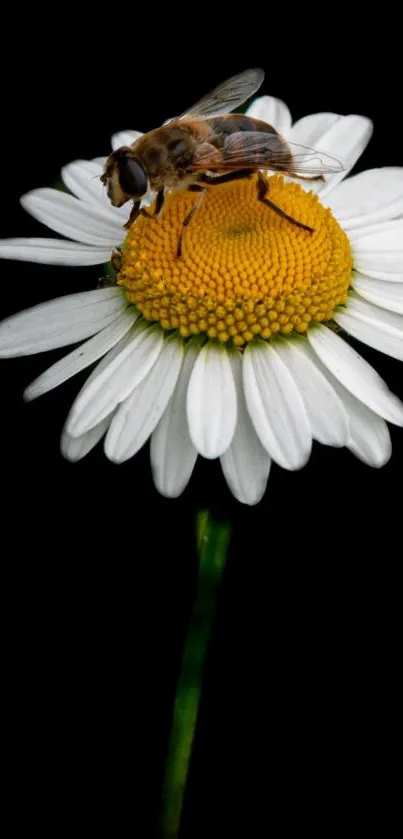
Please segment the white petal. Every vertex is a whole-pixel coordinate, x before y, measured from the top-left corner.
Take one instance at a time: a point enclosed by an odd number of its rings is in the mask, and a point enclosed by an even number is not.
[[[383,281],[368,277],[358,272],[354,272],[352,280],[352,287],[359,293],[361,297],[376,305],[388,310],[403,314],[403,284]]]
[[[386,221],[363,228],[352,229],[347,233],[355,256],[357,243],[362,243],[362,248],[360,248],[359,261],[367,263],[367,266],[364,272],[366,276],[390,283],[403,283],[403,274],[401,252],[394,253],[392,249],[387,258],[388,264],[384,258],[385,248],[380,254],[372,253],[370,247],[372,236],[377,243],[384,233],[386,237],[390,236],[399,242],[399,227],[402,221],[396,220],[391,221]],[[397,237],[395,234],[395,225],[397,225]]]
[[[361,229],[352,242],[355,267],[364,273],[385,272],[403,274],[403,218],[389,222],[387,225],[381,225],[376,229],[372,228],[370,232]],[[375,273],[376,277],[380,278],[380,273]]]
[[[399,360],[403,360],[403,317],[396,313],[387,311],[359,298],[352,293],[349,297],[345,309],[341,308],[334,313],[334,320],[344,329],[355,338],[376,349]]]
[[[391,250],[399,253],[402,249],[403,225],[403,219],[395,219],[393,220],[373,225],[369,228],[364,228],[357,231],[352,236],[355,246],[364,252],[376,250],[387,253]]]
[[[398,336],[402,336],[403,332],[403,317],[399,314],[385,309],[363,299],[353,291],[350,291],[347,303],[345,307],[340,307],[340,311],[354,312],[354,314],[365,316],[369,319],[377,321],[381,328],[389,330],[391,334]]]
[[[392,271],[382,271],[379,269],[372,270],[371,268],[367,267],[364,274],[370,278],[373,278],[382,282],[386,282],[390,284],[394,284],[398,285],[403,283],[403,270],[396,273]]]
[[[53,389],[106,354],[129,330],[133,325],[138,316],[136,310],[132,307],[122,312],[111,324],[50,367],[46,371],[27,387],[24,393],[24,398],[29,401]]]
[[[166,409],[154,431],[151,438],[150,454],[153,477],[155,485],[159,492],[166,497],[175,498],[181,494],[189,482],[197,457],[197,452],[190,439],[186,410],[187,389],[195,361],[200,351],[201,341],[197,338],[193,338],[185,346],[183,363],[175,389]]]
[[[395,218],[403,213],[403,167],[386,167],[362,172],[343,181],[331,194],[325,203],[330,207],[345,230],[366,226],[376,222]]]
[[[401,334],[403,329],[403,318],[400,314],[393,312],[387,310],[363,299],[354,291],[350,289],[348,299],[345,305],[339,307],[339,311],[343,312],[345,311],[365,314],[369,317],[377,317],[379,321],[389,326],[395,330],[397,334]],[[399,288],[397,287],[392,285],[392,288]],[[389,284],[381,283],[384,286]]]
[[[345,445],[348,437],[348,422],[347,415],[340,400],[328,380],[318,367],[315,355],[308,344],[305,338],[277,341],[275,348],[291,373],[303,399],[313,438],[326,445],[336,446],[340,447]]]
[[[156,362],[148,374],[119,408],[114,417],[105,440],[104,446],[107,457],[114,462],[121,463],[133,456],[145,443],[155,428],[166,408],[177,382],[183,360],[183,341],[178,335],[174,334],[165,340],[163,348]]]
[[[243,377],[246,402],[250,417],[257,433],[265,449],[278,464],[287,469],[299,469],[308,461],[311,449],[311,435],[309,423],[303,400],[291,374],[275,349],[261,340],[247,346],[243,360]]]
[[[60,446],[61,452],[66,459],[72,462],[76,462],[86,456],[96,445],[106,432],[111,421],[112,414],[106,417],[103,421],[89,431],[79,437],[73,437],[67,433],[66,427],[63,429]]]
[[[223,345],[209,342],[200,351],[191,375],[187,398],[187,413],[191,440],[200,454],[207,458],[212,459],[220,456],[230,445],[235,431],[237,402],[235,386],[227,349]]]
[[[343,117],[334,113],[324,112],[309,115],[302,118],[294,123],[287,138],[291,141],[309,146],[315,148],[321,138],[329,128]]]
[[[76,160],[64,166],[61,171],[62,179],[69,190],[78,198],[88,203],[100,205],[109,209],[114,212],[116,208],[112,208],[108,199],[105,188],[100,179],[103,168],[101,164],[95,160]]]
[[[131,342],[132,338],[132,332],[130,331],[105,355],[101,359],[92,371],[84,384],[78,394],[75,401],[71,407],[68,417],[65,424],[64,433],[69,436],[68,428],[69,428],[71,416],[74,411],[76,402],[81,395],[88,387],[110,364]],[[109,416],[113,416],[113,411]]]
[[[151,205],[154,201],[156,197],[156,192],[152,190],[149,190],[143,198],[141,199],[140,204],[140,208],[145,207],[150,207]]]
[[[124,224],[129,215],[130,211],[127,204],[121,207],[113,207],[108,198],[105,187],[100,180],[100,175],[103,171],[105,159],[95,159],[90,161],[82,160],[75,161],[65,166],[62,170],[62,177],[66,186],[77,197],[85,202],[94,204],[106,208],[113,221],[117,221],[120,226]]]
[[[347,115],[336,121],[319,136],[314,144],[317,150],[331,155],[344,164],[344,171],[325,176],[325,183],[319,183],[316,190],[321,198],[326,195],[342,180],[353,167],[365,148],[372,134],[373,128],[372,122],[365,117],[356,115]],[[311,189],[314,185],[308,183],[307,188]]]
[[[371,467],[381,467],[387,463],[390,457],[392,449],[389,431],[385,421],[346,390],[332,375],[328,373],[331,382],[347,410],[349,421],[349,437],[347,446],[358,458]]]
[[[109,207],[87,203],[79,200],[70,195],[51,188],[41,188],[22,196],[21,203],[25,210],[48,227],[66,237],[86,244],[111,248],[121,242],[125,236],[121,217],[115,215]]]
[[[107,247],[96,247],[57,239],[35,238],[8,238],[0,241],[0,258],[54,265],[85,266],[101,264],[108,262],[110,258],[111,249]]]
[[[69,433],[68,429],[72,412],[74,408],[74,402],[66,421],[62,434],[61,442],[64,447],[63,453],[68,459],[72,459],[76,452],[76,457],[73,459],[79,459],[79,454],[82,448],[84,452],[83,456],[87,453],[86,442],[95,439],[95,445],[99,438],[96,433],[96,429],[105,427],[105,432],[113,415],[113,411],[97,426],[80,436],[74,437]],[[100,361],[93,370],[77,396],[75,402],[92,381],[100,374],[131,340],[131,334],[129,333],[120,340]],[[72,454],[71,458],[66,454],[67,448]],[[76,445],[71,441],[76,440]],[[94,437],[91,435],[94,430]]]
[[[111,141],[112,149],[115,150],[123,146],[129,146],[136,140],[140,137],[143,136],[142,132],[130,130],[126,130],[117,133],[112,136]]]
[[[143,322],[136,325],[130,335],[130,340],[124,343],[121,351],[113,355],[109,363],[100,370],[84,387],[72,407],[67,424],[67,431],[73,436],[79,436],[97,424],[129,396],[150,370],[160,354],[163,343],[163,332],[159,326],[150,327]]]
[[[114,321],[127,304],[120,289],[102,289],[69,295],[52,300],[11,316],[0,323],[0,357],[10,357],[33,354],[58,347],[62,347],[85,339],[98,332]]]
[[[262,120],[272,126],[281,134],[285,136],[289,133],[291,126],[291,115],[289,109],[283,101],[274,97],[268,96],[263,96],[255,99],[245,113],[253,118]]]
[[[386,384],[370,365],[351,347],[341,338],[330,329],[322,325],[318,325],[309,330],[307,336],[312,347],[327,368],[344,387],[372,410],[387,420],[398,425],[403,425],[403,405],[397,397],[389,391]]]
[[[392,284],[392,283],[397,285],[403,283],[403,270],[396,273],[392,271],[382,271],[379,269],[372,270],[371,268],[367,267],[365,270],[365,275],[372,278],[385,282]]]
[[[250,505],[257,504],[263,496],[266,488],[271,466],[271,460],[261,443],[252,424],[247,409],[243,389],[241,358],[239,352],[231,352],[230,357],[234,378],[237,396],[237,421],[235,433],[231,444],[221,457],[221,467],[229,488],[236,499],[242,503]]]
[[[354,244],[364,237],[366,238],[367,245],[370,241],[369,237],[376,233],[376,236],[383,231],[388,231],[392,225],[396,222],[396,218],[391,220],[386,220],[371,224],[350,229],[348,233],[348,239]]]
[[[94,160],[76,160],[64,166],[61,171],[62,179],[69,190],[78,198],[86,202],[103,205],[107,205],[107,198],[105,189],[100,180],[100,176],[102,172],[102,166]]]
[[[363,421],[358,431],[351,435],[347,445],[350,451],[359,459],[363,462],[372,467],[381,468],[389,461],[392,453],[392,447],[390,435],[386,422],[378,416],[364,407],[363,403],[358,403],[361,407],[367,411],[371,418],[365,425]]]

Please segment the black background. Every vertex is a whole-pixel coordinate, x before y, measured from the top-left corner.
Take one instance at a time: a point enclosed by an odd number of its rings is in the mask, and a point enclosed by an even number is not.
[[[393,760],[397,750],[401,616],[400,603],[402,430],[392,427],[393,460],[380,471],[367,468],[346,451],[315,446],[308,467],[294,474],[273,467],[266,496],[257,508],[243,508],[230,496],[217,464],[199,460],[187,492],[175,502],[162,499],[152,487],[147,446],[135,459],[119,468],[107,462],[100,447],[80,464],[65,463],[58,451],[60,432],[68,409],[86,373],[28,406],[21,401],[23,388],[65,351],[1,362],[2,523],[3,729],[6,793],[16,834],[35,827],[45,836],[104,833],[110,836],[154,836],[164,758],[177,673],[196,581],[194,519],[198,508],[209,506],[217,517],[233,521],[233,534],[208,664],[184,815],[182,837],[264,833],[280,836],[303,830],[320,837],[370,827],[386,834],[398,800]],[[66,161],[108,153],[110,134],[123,128],[151,129],[233,73],[250,66],[263,66],[267,74],[263,91],[285,99],[295,119],[317,110],[363,113],[375,120],[375,133],[356,170],[382,165],[403,165],[398,96],[400,55],[389,20],[362,18],[354,29],[348,12],[339,8],[278,9],[249,22],[256,9],[222,27],[211,16],[215,9],[166,9],[171,28],[153,8],[136,12],[116,6],[83,25],[82,14],[60,10],[60,17],[11,22],[2,72],[2,237],[48,234],[18,206],[21,193],[53,182]],[[98,268],[65,268],[1,261],[1,317],[59,294],[94,288],[100,273]],[[394,391],[403,397],[402,364],[357,345]]]

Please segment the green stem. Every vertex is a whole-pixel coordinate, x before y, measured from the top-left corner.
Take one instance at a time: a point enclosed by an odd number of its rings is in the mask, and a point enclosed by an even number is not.
[[[184,650],[181,668],[174,705],[172,727],[165,773],[162,808],[161,831],[161,839],[178,839],[184,794],[188,773],[201,695],[203,670],[216,607],[219,585],[225,564],[230,532],[229,524],[214,521],[210,513],[203,511],[197,515],[197,535],[199,559],[199,570],[197,595]]]

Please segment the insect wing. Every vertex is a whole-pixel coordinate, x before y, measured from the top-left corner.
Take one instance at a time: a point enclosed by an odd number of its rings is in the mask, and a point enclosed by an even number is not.
[[[233,133],[227,137],[221,151],[221,157],[220,161],[213,146],[203,144],[196,152],[192,163],[191,170],[196,171],[219,169],[224,172],[241,168],[262,169],[277,171],[286,171],[297,177],[298,173],[302,175],[322,175],[336,173],[343,171],[345,167],[341,161],[329,154],[310,147],[290,142],[285,142],[276,132],[267,132],[248,131]]]
[[[299,173],[302,175],[328,175],[340,173],[347,170],[347,163],[341,159],[334,156],[323,150],[287,141],[287,146],[292,155],[292,173],[297,175]]]
[[[245,71],[228,79],[202,98],[189,109],[178,117],[178,119],[188,119],[192,118],[212,116],[230,112],[237,108],[250,98],[260,87],[263,81],[265,75],[263,70],[258,68],[253,68]]]

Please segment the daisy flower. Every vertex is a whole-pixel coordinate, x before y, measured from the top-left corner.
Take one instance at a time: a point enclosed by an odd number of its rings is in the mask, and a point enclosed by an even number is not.
[[[198,455],[219,459],[230,490],[241,503],[255,504],[263,497],[273,460],[288,471],[302,468],[309,459],[313,440],[336,447],[346,447],[366,464],[381,468],[392,454],[387,422],[403,426],[403,405],[369,364],[352,348],[347,335],[394,358],[403,358],[403,168],[378,168],[347,177],[371,137],[372,123],[361,115],[313,114],[293,123],[285,103],[265,95],[255,100],[247,112],[275,126],[288,140],[313,146],[348,162],[345,171],[328,176],[325,183],[297,183],[275,175],[270,178],[270,198],[292,216],[315,230],[312,234],[289,223],[257,201],[255,179],[213,187],[184,234],[182,258],[176,259],[177,236],[196,196],[188,192],[170,193],[158,221],[140,216],[126,234],[123,227],[130,209],[113,209],[100,182],[104,159],[71,162],[61,173],[69,194],[49,188],[35,190],[21,198],[24,209],[64,238],[13,239],[0,242],[0,257],[61,265],[94,265],[108,262],[115,247],[122,248],[116,287],[65,296],[9,317],[0,326],[0,356],[19,356],[74,344],[79,345],[28,386],[24,398],[33,400],[89,366],[96,364],[72,406],[60,439],[63,456],[74,461],[84,457],[103,437],[106,456],[118,464],[130,458],[151,438],[151,464],[155,485],[164,496],[177,497],[189,482]],[[138,133],[126,132],[113,136],[113,148],[131,143]]]

